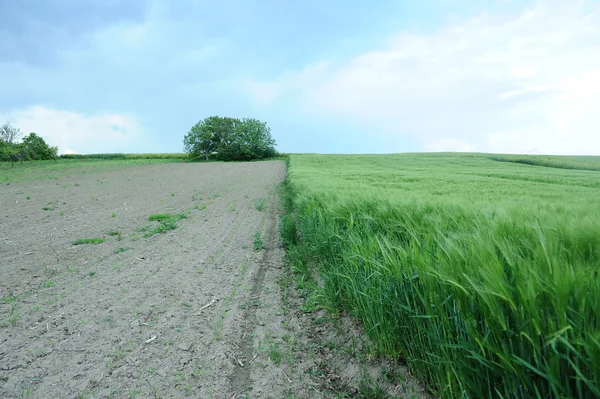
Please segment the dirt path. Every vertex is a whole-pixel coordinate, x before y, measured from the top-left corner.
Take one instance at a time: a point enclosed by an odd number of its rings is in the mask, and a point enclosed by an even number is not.
[[[277,186],[285,176],[284,162],[248,163],[178,164],[146,165],[114,171],[77,170],[59,180],[39,180],[0,186],[0,397],[17,398],[312,398],[338,396],[332,381],[357,381],[365,373],[359,361],[356,365],[315,341],[314,319],[324,317],[322,313],[306,314],[290,304],[290,279],[282,269],[284,252],[279,243]],[[185,214],[173,231],[149,236],[158,223],[147,221],[150,214]],[[97,245],[72,245],[74,239],[102,238],[107,241]],[[323,332],[335,337],[354,330],[337,325],[338,334],[331,327]],[[352,397],[356,388],[345,389]]]

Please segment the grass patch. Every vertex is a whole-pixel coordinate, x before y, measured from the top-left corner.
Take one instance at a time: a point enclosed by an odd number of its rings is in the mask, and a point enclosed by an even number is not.
[[[254,235],[254,239],[253,246],[255,251],[259,251],[263,249],[264,247],[264,243],[262,239],[261,240],[261,236],[260,232],[256,232]]]
[[[170,214],[154,214],[149,216],[148,219],[150,221],[157,221],[159,222],[158,226],[151,227],[146,230],[144,234],[144,238],[150,237],[156,234],[161,234],[171,230],[174,230],[178,227],[177,224],[178,221],[187,217],[186,215],[180,213],[176,214]]]
[[[522,164],[555,168],[596,171],[600,171],[600,157],[596,156],[556,156],[534,155],[491,155],[490,158],[497,161],[504,162],[518,163]]]
[[[158,221],[160,222],[168,220],[173,220],[178,221],[178,220],[186,218],[187,217],[183,214],[180,213],[176,214],[172,214],[167,213],[163,214],[154,214],[149,216],[148,219],[150,221]]]
[[[93,245],[97,245],[105,242],[106,240],[103,238],[81,238],[83,239],[78,239],[74,241],[73,240],[73,245],[84,245],[88,244]]]
[[[116,241],[122,241],[123,237],[121,232],[115,231],[111,231],[107,232],[107,235],[114,237],[118,240]]]
[[[255,209],[262,212],[266,207],[266,200],[263,198],[256,200],[255,205]]]
[[[17,325],[18,321],[18,315],[13,313],[9,318],[1,322],[0,323],[0,328],[14,327]]]
[[[6,295],[2,297],[0,297],[0,303],[3,304],[9,304],[14,302],[18,300],[18,297],[9,292],[8,295]]]
[[[137,157],[138,154],[132,154],[126,157],[108,159],[91,156],[68,157],[62,156],[58,160],[29,161],[16,163],[4,162],[0,162],[0,183],[11,184],[9,183],[36,180],[56,180],[78,174],[97,173],[105,171],[116,170],[143,164],[151,164],[177,162],[183,162],[187,160],[175,153],[173,156],[158,157],[159,154],[139,154],[143,156]],[[74,188],[81,185],[78,183],[74,183]]]
[[[133,248],[127,247],[119,247],[112,252],[115,254],[117,254],[125,252],[132,249]]]
[[[499,162],[483,154],[410,154],[378,156],[351,156],[291,155],[289,172],[282,199],[286,214],[280,225],[290,267],[297,273],[298,286],[312,290],[321,307],[335,314],[341,309],[359,319],[373,342],[377,354],[406,359],[410,369],[441,397],[600,397],[600,324],[598,271],[600,267],[600,174],[591,171],[556,167],[534,168],[514,162]],[[362,394],[377,397],[379,392],[366,384],[361,387]]]
[[[52,288],[54,286],[54,282],[50,280],[47,280],[47,281],[43,283],[42,288]]]

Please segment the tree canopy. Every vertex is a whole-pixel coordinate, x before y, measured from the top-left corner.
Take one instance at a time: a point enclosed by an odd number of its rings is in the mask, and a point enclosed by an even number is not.
[[[23,138],[22,144],[21,144],[27,153],[30,159],[39,160],[44,160],[53,159],[57,157],[58,147],[51,147],[45,142],[43,138],[32,132],[27,136]]]
[[[245,118],[241,120],[228,117],[211,116],[199,122],[191,128],[184,138],[184,151],[193,157],[204,157],[207,161],[211,155],[220,160],[247,160],[268,158],[276,156],[275,141],[271,136],[270,128],[265,123],[253,118]]]
[[[23,138],[21,144],[16,141],[22,136],[20,130],[7,123],[0,127],[0,161],[9,161],[14,162],[19,161],[55,159],[57,157],[58,147],[52,147],[47,144],[42,137],[33,132]]]
[[[0,139],[6,143],[11,144],[16,144],[19,139],[20,139],[22,135],[19,129],[13,126],[8,122],[1,126],[0,127]]]

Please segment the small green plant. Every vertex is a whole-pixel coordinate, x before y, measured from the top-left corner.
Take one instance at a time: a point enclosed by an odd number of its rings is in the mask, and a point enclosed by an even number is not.
[[[192,376],[196,377],[197,378],[205,372],[204,370],[200,368],[197,368],[192,371]]]
[[[360,395],[364,398],[375,399],[391,399],[392,397],[386,392],[367,375],[364,375],[362,379],[360,380],[359,385],[359,391]]]
[[[262,212],[266,207],[266,202],[264,198],[260,198],[262,199],[258,199],[255,204],[255,209]]]
[[[15,302],[17,299],[17,297],[13,295],[13,294],[9,292],[9,294],[0,298],[0,303],[5,304],[9,304]]]
[[[107,231],[107,235],[112,236],[116,236],[120,234],[118,231],[109,231],[108,233]]]
[[[254,250],[257,251],[258,251],[264,248],[264,244],[261,238],[260,232],[256,232],[254,236],[254,244],[253,242]]]
[[[125,252],[133,248],[127,247],[119,247],[112,252],[115,254],[117,254]]]
[[[115,218],[117,215],[118,214],[113,212],[111,215],[112,218]]]
[[[27,196],[26,199],[29,200],[30,200],[30,196]]]
[[[2,322],[0,322],[0,328],[6,328],[10,326],[12,326],[13,327],[17,325],[18,321],[18,316],[19,315],[14,312],[14,306],[11,311],[11,313],[10,317]]]
[[[59,212],[59,216],[64,216],[65,215],[64,212],[60,211],[62,212]]]
[[[54,286],[54,282],[50,281],[52,280],[47,280],[47,281],[43,283],[42,288],[50,288]]]
[[[52,211],[55,209],[51,207],[43,207],[42,209],[46,211]]]
[[[78,239],[73,242],[73,245],[84,245],[86,244],[97,245],[102,243],[105,242],[105,239],[101,238],[86,238],[84,239]]]
[[[279,366],[281,362],[282,356],[281,351],[278,345],[276,344],[271,344],[269,350],[269,357],[273,363],[277,366]]]

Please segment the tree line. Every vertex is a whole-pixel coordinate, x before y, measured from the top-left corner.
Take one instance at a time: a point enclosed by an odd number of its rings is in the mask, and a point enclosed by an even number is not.
[[[184,151],[194,158],[215,159],[229,161],[239,160],[243,161],[248,160],[269,158],[277,156],[275,148],[275,141],[271,136],[270,128],[264,122],[251,118],[238,119],[227,117],[212,116],[196,123],[184,137]]]
[[[252,118],[239,119],[227,117],[212,116],[200,121],[191,128],[184,138],[184,151],[194,158],[214,159],[228,161],[244,161],[256,159],[272,158],[278,155],[275,147],[276,143],[271,135],[271,131],[265,122]],[[48,145],[43,138],[33,132],[24,137],[18,128],[6,123],[0,127],[0,161],[6,161],[15,162],[19,161],[57,159],[58,147]]]
[[[43,138],[32,132],[29,135],[23,136],[19,129],[13,126],[9,123],[0,126],[0,161],[8,161],[12,162],[34,160],[41,160],[56,159],[58,151],[58,147],[53,147],[48,145]]]

